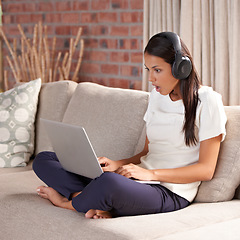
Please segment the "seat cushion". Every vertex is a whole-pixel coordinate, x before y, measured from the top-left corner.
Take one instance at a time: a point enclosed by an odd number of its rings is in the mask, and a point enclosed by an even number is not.
[[[140,91],[115,88],[106,87],[92,83],[80,83],[75,91],[64,116],[63,122],[83,126],[85,129],[98,157],[104,156],[114,160],[117,160],[130,157],[134,155],[138,142],[141,137],[144,125],[143,117],[147,108],[148,100],[148,93]]]
[[[207,227],[230,221],[237,221],[240,217],[240,200],[234,200],[229,202],[217,203],[195,203],[186,208],[175,212],[154,214],[108,219],[93,220],[84,218],[85,214],[53,206],[49,201],[38,196],[35,189],[39,186],[43,184],[32,171],[27,171],[18,173],[11,173],[0,176],[0,213],[1,239],[33,239],[37,240],[48,239],[79,239],[90,240],[94,239],[103,240],[107,240],[111,239],[118,240],[161,239],[177,239],[192,240],[196,235],[196,239],[204,239],[210,229],[212,239],[229,239],[227,238],[214,238],[212,229]],[[235,233],[235,226],[230,229],[233,237]],[[176,238],[170,237],[176,234]],[[198,229],[203,229],[199,233]],[[193,236],[192,233],[198,233]]]

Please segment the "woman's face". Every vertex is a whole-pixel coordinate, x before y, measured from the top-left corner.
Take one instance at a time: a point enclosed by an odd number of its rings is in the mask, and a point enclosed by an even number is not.
[[[145,66],[148,72],[148,79],[156,89],[156,91],[162,94],[162,95],[166,95],[170,94],[174,89],[175,93],[179,91],[179,85],[180,81],[177,79],[173,77],[171,70],[171,65],[163,60],[162,58],[144,53]]]

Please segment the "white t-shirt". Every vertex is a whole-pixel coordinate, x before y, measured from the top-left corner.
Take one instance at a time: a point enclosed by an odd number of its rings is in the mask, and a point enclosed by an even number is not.
[[[222,134],[222,142],[224,139],[226,134],[225,125],[227,120],[222,101],[221,95],[217,93],[210,87],[203,86],[199,90],[199,102],[196,113],[196,136],[198,141],[197,145],[186,146],[185,141],[184,132],[182,131],[184,120],[184,106],[182,100],[172,101],[169,95],[162,95],[153,89],[151,93],[148,108],[144,117],[146,123],[147,135],[149,142],[149,151],[147,155],[142,157],[141,160],[140,166],[147,169],[167,169],[183,167],[196,163],[198,161],[199,155],[200,142],[207,139],[215,137]],[[183,197],[191,202],[196,195],[200,182],[196,182],[185,184],[177,184],[161,182],[161,184],[173,192]]]

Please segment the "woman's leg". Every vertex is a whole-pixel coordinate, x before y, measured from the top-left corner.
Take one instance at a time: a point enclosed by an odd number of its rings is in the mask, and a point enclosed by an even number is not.
[[[91,181],[92,180],[65,171],[61,166],[55,154],[51,152],[43,152],[38,155],[34,161],[33,168],[36,173],[50,188],[39,188],[42,197],[49,199],[54,205],[65,208],[78,210],[76,211],[87,213],[86,216],[95,218],[97,215],[103,217],[134,215],[147,214],[174,211],[185,207],[190,204],[188,201],[178,196],[167,189],[159,185],[150,185],[138,183],[120,175],[109,172],[104,173],[99,177]],[[82,191],[82,193],[72,198],[72,201],[68,201],[71,197],[71,193]],[[58,192],[65,196],[66,198],[61,197]]]
[[[86,217],[94,217],[96,210],[106,211],[111,213],[114,216],[125,216],[156,213],[174,211],[183,208],[189,205],[189,202],[183,198],[173,193],[164,187],[159,185],[150,185],[138,183],[120,175],[110,172],[106,172],[99,177],[93,180],[89,185],[85,187],[82,193],[72,199],[72,205],[77,211],[87,213]]]
[[[54,189],[62,195],[66,197],[67,199],[71,199],[72,194],[78,192],[82,191],[87,184],[91,181],[91,179],[83,177],[73,173],[68,172],[64,169],[62,167],[55,153],[53,152],[40,152],[36,157],[33,162],[33,169],[37,176],[45,183],[50,187]]]

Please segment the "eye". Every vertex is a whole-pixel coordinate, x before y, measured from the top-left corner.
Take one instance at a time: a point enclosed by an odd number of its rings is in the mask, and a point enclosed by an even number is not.
[[[159,69],[155,69],[156,72],[159,73],[162,71]]]
[[[146,70],[149,71],[149,68],[145,67]]]

